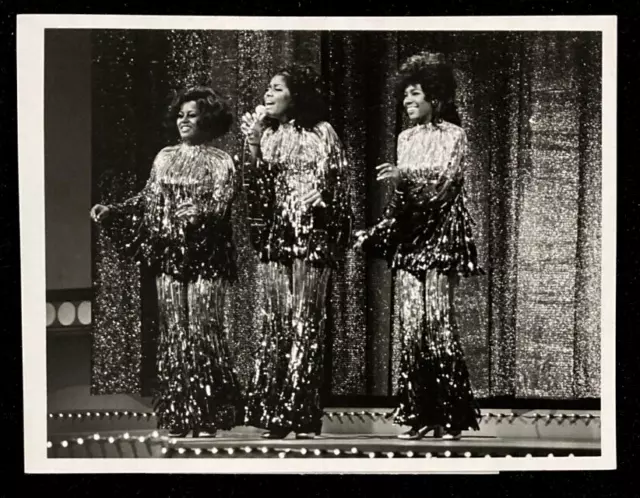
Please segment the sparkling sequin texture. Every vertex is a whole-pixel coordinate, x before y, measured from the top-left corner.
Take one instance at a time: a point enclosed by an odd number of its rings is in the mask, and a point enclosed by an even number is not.
[[[431,270],[423,280],[401,269],[395,273],[398,314],[397,319],[401,332],[402,348],[398,397],[398,407],[394,414],[394,422],[418,429],[427,426],[439,425],[450,431],[477,429],[480,412],[474,400],[464,357],[459,340],[459,327],[453,300],[458,280]]]
[[[561,399],[579,396],[599,396],[600,305],[599,284],[599,227],[601,187],[600,183],[601,167],[599,153],[599,112],[600,76],[594,64],[599,52],[597,44],[575,36],[537,35],[528,46],[522,63],[527,73],[532,102],[528,119],[531,149],[521,181],[521,201],[519,214],[518,261],[518,332],[515,345],[518,360],[515,387],[518,395],[535,397],[550,395]]]
[[[255,373],[248,389],[245,423],[271,430],[293,430],[297,432],[320,432],[322,420],[320,389],[323,382],[325,305],[327,280],[336,263],[343,255],[349,240],[351,225],[351,213],[349,187],[345,177],[346,159],[341,143],[331,125],[325,122],[318,123],[313,129],[303,129],[291,121],[273,129],[268,127],[261,139],[261,157],[250,172],[248,193],[250,218],[252,225],[252,243],[260,259],[265,278],[262,335],[256,352]],[[301,201],[313,189],[321,193],[324,206],[311,207]]]
[[[446,53],[453,64],[458,85],[456,99],[470,145],[465,175],[470,210],[473,214],[480,266],[490,268],[486,276],[461,280],[456,298],[461,327],[461,337],[475,394],[479,397],[506,396],[562,399],[600,396],[600,331],[601,115],[601,40],[596,33],[509,33],[401,33],[398,41],[400,59],[426,49]],[[394,383],[398,383],[401,343],[394,331]]]
[[[423,50],[443,51],[453,62],[458,87],[456,98],[468,140],[465,180],[480,266],[488,269],[487,275],[460,281],[456,296],[462,342],[475,394],[479,397],[503,396],[557,398],[594,398],[600,395],[601,67],[601,40],[598,33],[436,32],[326,32],[98,30],[93,33],[92,97],[94,202],[118,202],[144,186],[154,154],[173,139],[159,132],[169,92],[194,82],[210,84],[228,95],[236,112],[236,126],[216,145],[233,156],[243,154],[237,116],[255,107],[274,71],[287,62],[306,62],[317,67],[329,92],[330,120],[346,146],[355,228],[363,228],[380,215],[387,198],[372,169],[382,162],[394,162],[395,140],[403,126],[394,101],[391,82],[400,60]],[[349,249],[329,281],[327,329],[331,333],[326,376],[333,395],[389,395],[389,379],[397,388],[403,344],[392,309],[399,304],[390,288],[390,273],[385,262]],[[94,394],[141,393],[140,368],[149,354],[144,351],[145,331],[153,332],[141,315],[155,298],[155,280],[142,278],[134,264],[117,256],[112,243],[96,230],[94,238],[95,299],[91,390]],[[263,288],[265,274],[250,243],[242,191],[231,214],[238,253],[238,281],[229,289],[225,305],[225,322],[243,381],[252,377],[254,349],[262,322],[257,289]],[[141,285],[153,288],[152,296]]]
[[[91,394],[139,393],[141,389],[141,323],[140,274],[134,262],[122,260],[111,240],[100,231],[93,230],[94,256],[94,324],[92,346]],[[133,39],[121,32],[97,31],[92,34],[92,45],[102,47],[95,55],[92,76],[94,88],[94,114],[103,118],[95,120],[92,133],[94,189],[101,195],[94,195],[94,201],[109,203],[133,194],[137,188],[135,171],[130,168],[135,152],[135,137],[128,133],[128,124],[133,121],[133,76],[135,61],[135,45]],[[121,344],[127,344],[128,354],[122,354]],[[112,133],[110,129],[120,129],[123,133]]]
[[[368,204],[374,204],[368,196],[367,187],[367,156],[370,102],[366,91],[359,91],[371,84],[370,76],[383,74],[371,64],[376,58],[372,56],[371,48],[380,44],[386,35],[362,33],[345,32],[341,33],[323,33],[324,49],[322,54],[325,83],[328,88],[331,122],[337,129],[345,147],[349,165],[346,171],[350,181],[354,228],[364,228]],[[366,306],[369,290],[366,258],[358,251],[349,248],[331,279],[328,322],[331,332],[331,395],[369,395],[369,382],[371,371],[384,372],[378,365],[372,365],[369,356],[369,351],[382,349],[388,340],[377,341],[373,345],[368,333],[371,313]],[[375,133],[375,142],[380,141],[380,134]]]
[[[176,431],[230,429],[237,422],[241,408],[240,391],[229,352],[223,321],[225,287],[236,279],[235,252],[229,219],[230,207],[234,194],[234,163],[229,155],[210,145],[181,144],[163,149],[156,157],[149,180],[140,193],[123,202],[113,205],[104,226],[111,239],[118,242],[122,252],[149,269],[156,277],[160,329],[158,343],[157,368],[159,383],[154,408],[158,416],[159,425]],[[176,213],[185,202],[196,206],[197,214],[191,219],[177,218]]]
[[[264,133],[261,143],[262,158],[265,164],[261,164],[251,173],[255,181],[250,200],[249,216],[254,222],[253,242],[262,262],[276,261],[289,266],[294,259],[303,258],[312,265],[335,267],[335,262],[341,258],[347,245],[351,227],[351,216],[349,192],[345,170],[347,165],[342,146],[333,128],[326,122],[320,123],[312,130],[299,129],[292,121],[278,127],[276,131],[269,129]],[[305,205],[302,198],[313,190],[321,192],[325,206],[313,207]]]
[[[481,61],[477,59],[477,51],[467,51],[456,53],[454,74],[457,85],[456,99],[460,116],[467,136],[467,153],[465,160],[464,180],[467,194],[467,206],[475,221],[474,234],[478,250],[478,263],[480,267],[490,267],[488,224],[486,208],[491,197],[487,190],[489,179],[487,164],[490,164],[486,138],[486,124],[484,120],[491,113],[481,106],[491,102],[486,95],[486,72],[481,71]],[[493,394],[489,388],[491,381],[489,374],[491,356],[487,343],[487,331],[491,330],[487,313],[490,276],[495,270],[491,267],[489,274],[470,279],[463,279],[459,282],[454,296],[459,326],[461,333],[460,340],[465,354],[467,366],[470,372],[472,385],[476,396],[481,397]],[[476,47],[471,40],[469,44]]]
[[[237,116],[254,109],[262,100],[264,91],[271,77],[282,66],[300,58],[314,64],[320,55],[318,48],[319,34],[314,32],[295,32],[242,31],[233,33],[233,40],[221,45],[217,38],[211,46],[220,61],[212,69],[216,81],[235,76],[236,84],[229,88],[229,95],[235,99]],[[253,376],[256,344],[259,343],[263,320],[262,311],[266,305],[264,293],[257,291],[265,288],[267,276],[251,243],[250,237],[251,227],[247,220],[248,206],[247,192],[243,187],[235,204],[233,220],[238,253],[239,279],[230,291],[230,297],[227,302],[229,319],[227,325],[232,336],[239,374],[245,388]],[[241,163],[247,151],[243,149],[243,137],[236,125],[237,132],[230,146]],[[244,166],[239,165],[239,184],[245,183],[248,176]]]
[[[181,144],[163,149],[157,156],[149,179],[144,189],[136,195],[119,204],[112,206],[110,220],[129,216],[138,229],[131,240],[125,241],[125,248],[139,263],[154,269],[156,273],[164,273],[184,281],[193,281],[202,276],[211,279],[220,277],[230,281],[235,280],[236,273],[234,248],[229,220],[230,204],[234,194],[234,181],[235,169],[232,159],[224,152],[211,146]],[[199,212],[191,224],[175,217],[178,207],[186,203],[194,204]],[[113,226],[120,228],[117,220]],[[114,227],[107,225],[113,231]]]
[[[227,152],[235,158],[242,154],[242,139],[238,124],[238,114],[253,106],[255,97],[253,93],[259,88],[256,82],[266,79],[265,72],[270,70],[268,59],[271,51],[261,51],[265,39],[270,37],[257,32],[176,30],[168,33],[169,46],[167,55],[168,83],[171,89],[179,89],[194,83],[209,85],[228,97],[235,118],[231,131],[216,141],[217,147]],[[231,222],[235,244],[238,273],[235,282],[227,288],[224,306],[224,326],[240,384],[244,387],[250,378],[253,367],[252,354],[257,338],[258,317],[254,310],[256,303],[256,289],[260,284],[256,267],[258,263],[250,243],[246,220],[246,203],[242,189],[243,170],[239,167],[236,172],[236,196],[231,214]]]
[[[602,99],[602,80],[599,62],[602,58],[601,44],[593,34],[591,38],[579,38],[573,42],[577,45],[578,65],[576,79],[579,83],[579,110],[580,114],[578,140],[580,153],[579,162],[577,257],[576,288],[576,318],[575,349],[573,367],[573,395],[578,398],[587,397],[598,398],[601,394],[601,302],[601,278],[602,158],[601,145]]]
[[[462,161],[466,154],[467,140],[463,129],[446,121],[439,124],[419,125],[404,131],[398,139],[398,169],[402,177],[395,196],[388,205],[383,220],[367,231],[359,232],[360,243],[366,250],[387,260],[390,266],[414,273],[419,279],[428,271],[435,270],[443,274],[454,272],[467,276],[475,275],[481,272],[477,266],[477,254],[471,228],[473,222],[465,206],[462,170]]]
[[[395,196],[388,205],[382,218],[373,228],[358,232],[357,244],[366,251],[384,258],[396,272],[397,321],[401,339],[401,353],[399,383],[399,404],[394,421],[417,428],[439,425],[454,431],[478,427],[476,419],[479,415],[469,383],[469,377],[458,337],[458,328],[454,305],[454,287],[459,275],[470,276],[480,273],[469,215],[464,204],[463,163],[467,150],[466,134],[462,128],[446,122],[414,126],[402,132],[398,140],[398,167],[401,177]]]

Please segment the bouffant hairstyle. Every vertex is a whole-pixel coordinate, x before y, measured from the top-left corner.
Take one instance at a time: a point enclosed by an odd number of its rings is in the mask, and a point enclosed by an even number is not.
[[[218,138],[226,134],[230,130],[233,120],[233,116],[227,99],[220,93],[208,87],[202,86],[198,86],[184,89],[176,94],[169,107],[167,117],[168,125],[175,129],[177,118],[183,104],[187,102],[195,102],[201,114],[198,127],[206,141]]]
[[[456,83],[452,67],[446,62],[442,54],[424,52],[410,57],[402,64],[397,75],[396,88],[398,103],[402,104],[406,88],[412,85],[420,85],[427,99],[437,105],[433,105],[434,110],[432,118],[433,124],[444,120],[460,126],[461,120],[455,102]]]
[[[291,95],[292,106],[289,118],[294,119],[296,128],[312,129],[320,122],[327,118],[328,109],[324,97],[320,77],[312,66],[292,64],[277,71],[274,75],[283,77]],[[267,117],[264,122],[268,127],[277,128],[280,123],[275,119]]]

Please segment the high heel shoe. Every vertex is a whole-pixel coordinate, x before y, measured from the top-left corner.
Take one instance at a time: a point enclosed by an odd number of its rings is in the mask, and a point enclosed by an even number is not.
[[[302,432],[300,433],[296,433],[295,436],[296,439],[304,439],[306,440],[315,438],[314,434],[310,433]]]
[[[204,429],[199,429],[201,430],[194,430],[193,433],[193,437],[196,438],[215,438],[217,434],[217,431],[215,430],[212,431]]]
[[[174,438],[186,438],[189,432],[190,432],[189,429],[181,430],[172,429],[170,430],[169,431],[169,437]]]
[[[441,426],[425,426],[425,427],[418,429],[413,428],[406,432],[397,436],[399,439],[408,440],[418,440],[424,438],[429,432],[434,431],[434,437],[439,437],[442,432]]]
[[[289,433],[291,431],[285,430],[273,430],[263,433],[261,437],[264,439],[285,439]]]
[[[440,437],[444,440],[460,440],[461,438],[461,431],[455,431],[451,432],[447,432],[445,433]]]

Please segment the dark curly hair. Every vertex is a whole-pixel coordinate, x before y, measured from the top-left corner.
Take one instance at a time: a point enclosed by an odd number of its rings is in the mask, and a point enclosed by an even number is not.
[[[320,78],[318,74],[312,66],[292,64],[277,71],[274,76],[283,76],[292,98],[292,106],[290,118],[295,119],[295,124],[296,128],[310,129],[314,128],[317,124],[327,118],[328,111],[324,97]],[[275,129],[279,126],[279,122],[275,119],[267,117],[264,124]]]
[[[198,108],[201,114],[198,123],[198,127],[207,141],[223,136],[229,131],[233,122],[233,116],[227,99],[220,93],[208,87],[202,86],[197,86],[181,90],[175,95],[168,109],[167,118],[167,125],[175,130],[177,118],[183,104],[187,102],[196,102]]]
[[[427,100],[436,101],[440,104],[434,107],[432,122],[448,121],[459,126],[461,121],[455,102],[456,83],[452,67],[446,62],[441,54],[423,52],[410,57],[403,63],[399,70],[396,82],[396,88],[398,103],[402,105],[405,89],[411,85],[420,85]]]

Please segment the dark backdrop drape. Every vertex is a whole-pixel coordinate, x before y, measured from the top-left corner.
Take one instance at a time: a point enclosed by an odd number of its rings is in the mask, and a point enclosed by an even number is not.
[[[394,100],[393,76],[403,58],[423,49],[447,53],[456,70],[459,110],[471,144],[466,173],[470,209],[477,222],[476,230],[481,260],[488,275],[464,283],[458,298],[463,322],[463,341],[475,390],[480,398],[496,397],[563,399],[597,398],[600,394],[600,306],[601,100],[600,37],[595,33],[268,32],[102,30],[93,32],[93,201],[122,200],[145,184],[155,152],[176,139],[175,131],[161,128],[170,93],[192,83],[211,84],[228,95],[237,117],[257,104],[272,73],[290,61],[312,63],[321,72],[329,98],[331,121],[348,149],[357,229],[375,221],[390,193],[375,181],[375,165],[395,159],[396,137],[406,124]],[[326,386],[329,403],[368,402],[378,405],[393,395],[397,376],[399,333],[393,322],[394,295],[391,274],[384,264],[351,251],[331,283]],[[148,392],[154,372],[155,294],[152,280],[118,258],[109,241],[94,231],[95,318],[92,387],[94,394]],[[234,225],[239,252],[240,282],[230,292],[225,316],[244,378],[251,368],[249,350],[255,342],[260,318],[255,286],[261,277],[249,246],[243,216],[244,198],[241,192],[236,203]],[[218,146],[235,156],[243,154],[238,122]]]

